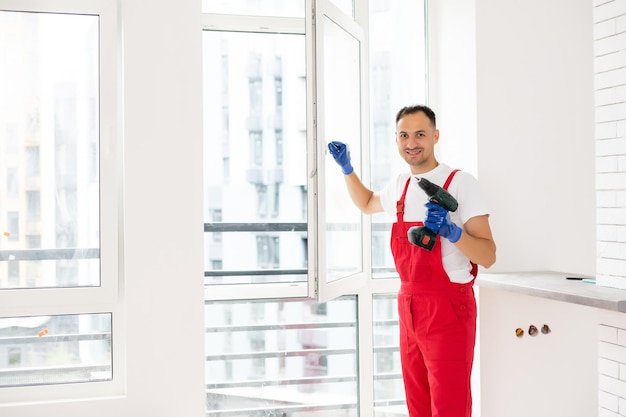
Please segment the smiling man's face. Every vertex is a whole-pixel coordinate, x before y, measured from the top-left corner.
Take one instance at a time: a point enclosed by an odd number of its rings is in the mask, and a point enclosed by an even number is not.
[[[438,163],[435,157],[434,146],[438,141],[439,137],[439,131],[432,124],[426,114],[420,111],[416,113],[404,115],[398,122],[396,128],[396,141],[400,155],[410,166],[412,174],[418,174],[430,171],[436,167]]]

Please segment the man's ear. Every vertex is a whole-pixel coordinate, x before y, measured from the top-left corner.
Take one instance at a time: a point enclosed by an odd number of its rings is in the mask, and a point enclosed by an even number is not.
[[[439,139],[439,130],[437,129],[435,129],[434,136],[434,143],[437,143]]]

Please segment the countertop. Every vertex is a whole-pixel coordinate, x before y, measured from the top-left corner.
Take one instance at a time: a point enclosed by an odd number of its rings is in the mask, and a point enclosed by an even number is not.
[[[483,272],[479,273],[475,284],[480,287],[500,289],[524,294],[594,307],[619,312],[626,312],[626,290],[596,285],[591,277],[566,273],[546,271],[534,271],[530,272],[492,273]],[[576,277],[581,279],[571,280],[566,277]]]

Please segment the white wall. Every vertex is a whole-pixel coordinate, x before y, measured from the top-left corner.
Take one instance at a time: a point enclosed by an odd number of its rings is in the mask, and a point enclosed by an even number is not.
[[[593,134],[594,111],[593,107],[592,8],[588,0],[557,0],[548,2],[537,0],[524,2],[493,0],[477,0],[477,45],[479,161],[479,175],[490,196],[493,213],[492,221],[498,244],[498,261],[494,271],[549,270],[589,274],[595,274],[595,165]]]
[[[124,34],[125,196],[126,200],[125,223],[125,282],[128,311],[127,333],[128,359],[128,403],[125,409],[127,415],[176,416],[204,416],[204,368],[197,365],[204,363],[203,282],[203,226],[202,105],[201,4],[199,0],[162,0],[147,2],[122,0]]]
[[[1,408],[2,417],[25,416],[108,417],[112,416],[191,417],[204,416],[204,368],[203,323],[203,205],[202,172],[201,5],[199,0],[158,0],[147,2],[120,0],[123,29],[123,110],[125,209],[122,285],[125,308],[125,332],[114,332],[115,343],[123,343],[127,351],[126,362],[127,382],[126,393],[122,398]]]
[[[477,176],[477,151],[476,86],[476,53],[475,0],[432,0],[428,2],[429,69],[429,104],[437,114],[437,123],[440,130],[440,140],[436,148],[438,159],[452,167],[461,169]]]
[[[494,272],[545,270],[590,274],[595,273],[595,163],[593,133],[594,114],[593,101],[593,59],[592,6],[589,0],[518,1],[508,0],[475,0],[475,7],[462,0],[431,0],[431,11],[440,15],[432,17],[430,32],[440,56],[435,62],[430,75],[437,88],[431,89],[435,111],[440,105],[442,140],[455,140],[454,148],[465,150],[466,141],[472,141],[475,129],[477,149],[477,175],[489,199],[492,227],[498,248],[496,264],[490,269]],[[474,69],[471,53],[476,52]],[[476,127],[470,120],[476,118]]]

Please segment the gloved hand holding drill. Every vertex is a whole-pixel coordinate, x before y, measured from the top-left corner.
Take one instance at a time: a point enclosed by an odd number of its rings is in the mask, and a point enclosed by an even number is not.
[[[449,211],[439,205],[439,204],[430,201],[425,204],[427,208],[427,216],[424,222],[424,224],[427,228],[454,243],[458,241],[462,233],[462,229],[450,220],[450,216]]]
[[[424,178],[416,178],[418,184],[425,192],[428,196],[430,200],[426,203],[427,211],[427,215],[423,226],[414,226],[409,228],[407,235],[409,242],[414,244],[427,250],[432,250],[435,244],[436,234],[448,239],[451,243],[458,242],[463,230],[451,221],[449,215],[449,211],[455,211],[458,207],[458,203],[454,197],[441,187]]]
[[[331,154],[337,163],[341,168],[344,175],[348,175],[353,172],[353,168],[351,162],[350,153],[348,145],[337,141],[333,141],[328,144],[328,148]]]

